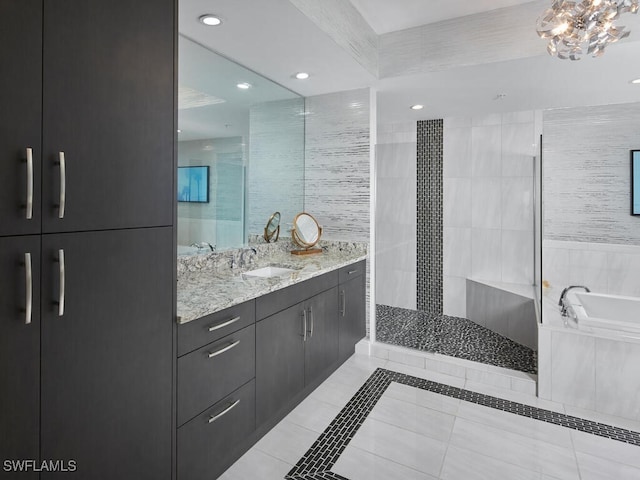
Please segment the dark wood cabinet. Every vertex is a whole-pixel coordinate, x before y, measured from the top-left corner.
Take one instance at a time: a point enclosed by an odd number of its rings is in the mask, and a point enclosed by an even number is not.
[[[0,458],[75,461],[77,477],[89,480],[118,478],[171,479],[175,423],[173,395],[175,312],[174,185],[176,0],[109,1],[87,0],[3,0],[0,4],[0,98],[0,346]],[[31,323],[25,325],[25,253],[31,253],[33,295]],[[1,470],[1,478],[15,478],[15,474]],[[61,474],[41,472],[41,480]]]
[[[364,261],[351,267],[341,270],[341,274],[345,273],[339,287],[339,300],[340,304],[339,317],[339,357],[342,362],[354,353],[354,348],[356,343],[366,336],[366,329],[365,318],[366,312],[365,271],[366,265]],[[353,277],[349,277],[349,272],[353,272]]]
[[[0,457],[1,462],[9,460],[39,459],[40,356],[40,237],[36,236],[0,237]],[[14,475],[27,479],[38,479],[38,473],[17,474],[6,472],[3,467],[0,471],[0,478],[10,478]]]
[[[287,404],[304,388],[305,382],[304,344],[305,332],[305,307],[303,303],[298,303],[257,323],[256,328],[256,419],[257,425],[262,425]]]
[[[242,452],[240,445],[252,434],[255,428],[255,382],[252,380],[178,429],[177,438],[177,462],[178,480],[191,480],[216,479]]]
[[[315,296],[305,302],[308,326],[307,339],[305,343],[305,384],[311,384],[326,370],[338,361],[338,318],[336,305],[338,298],[338,287],[332,289]]]
[[[75,459],[77,466],[77,474],[84,479],[134,478],[155,480],[171,478],[172,382],[173,289],[172,228],[155,228],[44,235],[42,242],[42,362],[41,453],[45,459]],[[64,265],[60,260],[63,251]]]
[[[3,0],[0,4],[0,58],[2,62],[2,73],[0,77],[0,181],[0,236],[7,235],[38,234],[41,228],[40,188],[41,180],[42,76],[42,0]],[[27,208],[29,188],[32,193],[32,214],[28,215]],[[31,159],[32,175],[28,175],[27,149],[31,149]]]
[[[173,67],[175,33],[174,0],[88,0],[44,1],[43,112],[43,232],[62,232],[172,225],[175,194],[173,183],[174,106]],[[64,218],[60,218],[61,182],[66,182]],[[61,175],[60,152],[64,152],[65,166]]]
[[[331,367],[335,367],[338,360],[338,320],[337,303],[338,297],[337,272],[333,272],[296,285],[296,289],[289,288],[258,298],[258,320],[267,312],[273,311],[274,305],[282,306],[286,305],[285,301],[297,303],[258,322],[256,328],[256,420],[258,425],[262,425],[289,408],[299,393],[322,377]],[[304,289],[307,284],[312,287],[311,291],[315,292],[317,287],[335,285],[331,288],[310,298]]]

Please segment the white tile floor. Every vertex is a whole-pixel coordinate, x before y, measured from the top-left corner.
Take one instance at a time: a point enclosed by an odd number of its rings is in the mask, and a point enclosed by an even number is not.
[[[603,480],[640,479],[640,447],[588,434],[392,382],[331,470],[351,480],[468,479],[534,479],[543,480],[562,479]],[[227,480],[282,480],[375,369],[379,367],[535,406],[639,431],[640,425],[636,422],[575,409],[539,399],[534,396],[364,355],[356,354],[351,358],[228,470],[220,479]]]

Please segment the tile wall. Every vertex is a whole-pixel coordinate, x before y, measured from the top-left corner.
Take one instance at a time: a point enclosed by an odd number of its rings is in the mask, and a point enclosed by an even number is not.
[[[533,284],[534,264],[533,202],[534,198],[533,169],[540,129],[540,117],[534,110],[504,114],[497,114],[478,117],[449,117],[444,120],[444,263],[444,314],[466,317],[466,279],[486,280],[491,282],[529,285]]]
[[[417,122],[385,124],[378,126],[378,143],[376,147],[376,303],[385,305],[413,310],[417,309],[417,225],[416,221],[417,203]]]
[[[322,239],[369,243],[371,228],[370,221],[371,199],[371,149],[375,134],[371,125],[375,110],[371,102],[371,92],[368,88],[307,97],[305,101],[305,135],[304,210],[315,217],[323,228]],[[369,331],[370,274],[368,261],[367,282],[367,335]]]

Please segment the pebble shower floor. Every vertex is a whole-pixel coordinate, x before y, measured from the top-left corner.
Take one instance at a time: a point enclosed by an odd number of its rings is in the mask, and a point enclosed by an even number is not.
[[[498,334],[467,319],[382,305],[376,305],[376,340],[384,343],[436,353],[534,374],[537,374],[537,359],[535,351]]]

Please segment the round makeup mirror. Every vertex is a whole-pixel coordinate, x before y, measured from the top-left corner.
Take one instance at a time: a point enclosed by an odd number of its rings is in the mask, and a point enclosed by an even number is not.
[[[281,216],[280,212],[274,212],[270,217],[266,226],[264,230],[264,238],[267,243],[274,242],[278,241],[280,230],[280,222]]]
[[[312,248],[317,244],[320,239],[322,233],[322,229],[315,218],[308,213],[302,212],[294,217],[293,226],[291,231],[292,241],[297,245],[305,250],[295,250],[291,253],[298,254],[322,253],[322,249],[316,249]]]

